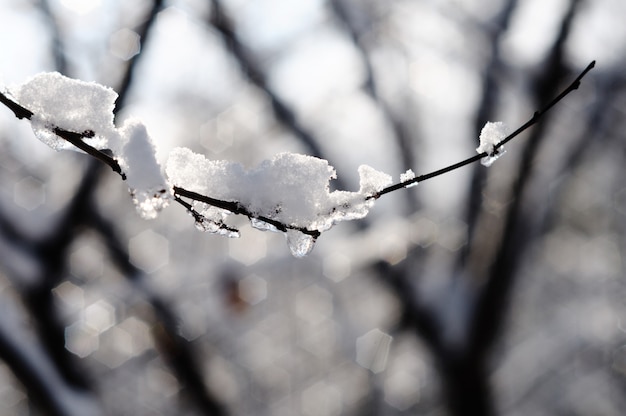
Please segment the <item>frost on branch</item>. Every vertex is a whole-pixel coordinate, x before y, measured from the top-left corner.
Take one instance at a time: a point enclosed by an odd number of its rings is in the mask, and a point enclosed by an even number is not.
[[[259,218],[272,220],[286,226],[285,234],[292,252],[295,256],[303,256],[313,248],[315,237],[301,230],[323,232],[338,222],[363,218],[368,212],[373,203],[368,197],[391,183],[391,177],[368,166],[359,166],[360,186],[359,192],[329,191],[329,180],[336,178],[336,170],[325,160],[298,154],[282,153],[250,170],[246,170],[241,164],[224,161],[212,161],[185,148],[177,148],[171,152],[167,163],[166,172],[172,185],[220,200],[236,202],[250,214],[252,226],[262,230],[279,231],[277,227]],[[196,202],[193,207],[213,224],[222,224],[231,212]]]
[[[145,218],[154,218],[162,208],[167,205],[169,192],[159,164],[156,160],[154,147],[144,125],[136,120],[129,120],[119,129],[115,128],[113,111],[118,94],[111,89],[95,83],[71,79],[55,72],[39,74],[14,90],[13,94],[19,103],[34,113],[30,120],[36,137],[55,150],[78,150],[75,146],[57,135],[54,130],[58,129],[86,135],[81,139],[94,149],[110,149],[126,176],[129,188],[139,213]]]
[[[487,122],[480,132],[480,146],[475,150],[479,153],[485,152],[488,156],[481,159],[481,164],[488,167],[503,154],[506,153],[502,146],[496,148],[495,146],[503,140],[508,134],[506,125],[502,122]]]

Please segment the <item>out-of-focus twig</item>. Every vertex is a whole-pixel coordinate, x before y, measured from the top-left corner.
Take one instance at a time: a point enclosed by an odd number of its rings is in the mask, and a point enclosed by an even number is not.
[[[473,360],[484,361],[486,356],[499,332],[506,315],[505,311],[514,282],[517,269],[525,248],[530,240],[531,230],[526,222],[530,214],[523,212],[524,194],[532,179],[532,162],[538,151],[546,124],[541,124],[532,133],[523,152],[517,176],[512,188],[512,193],[515,197],[509,206],[501,239],[486,281],[477,298],[475,312],[472,316],[469,332],[470,336],[468,349]],[[502,145],[532,125],[563,98],[578,87],[582,78],[594,67],[595,61],[590,63],[570,85],[554,99],[550,99],[557,89],[559,82],[566,73],[563,63],[564,46],[570,32],[571,25],[580,1],[572,0],[561,24],[561,28],[547,59],[548,64],[542,77],[535,83],[537,101],[544,109],[536,114],[526,123],[504,140]]]
[[[224,11],[223,3],[219,0],[211,0],[212,12],[209,22],[220,34],[229,50],[239,63],[242,70],[252,84],[253,84],[264,92],[270,100],[276,116],[278,120],[294,134],[308,150],[308,154],[321,158],[325,158],[324,153],[312,133],[299,122],[296,115],[290,107],[269,86],[265,75],[249,52],[240,40],[230,19]]]
[[[134,56],[128,61],[127,66],[121,81],[119,82],[118,95],[114,110],[114,114],[117,114],[121,109],[125,107],[129,91],[132,84],[138,63],[143,53],[139,53]],[[146,45],[151,35],[158,13],[163,8],[164,0],[154,0],[148,14],[141,25],[137,28],[136,32],[139,36],[142,48]]]
[[[490,56],[482,77],[482,95],[474,119],[474,131],[477,137],[482,127],[494,116],[497,97],[497,86],[496,79],[503,67],[501,59],[501,39],[508,29],[512,17],[517,7],[518,0],[508,0],[491,24],[488,31],[489,35]],[[472,176],[468,190],[465,220],[468,227],[468,240],[472,241],[475,227],[480,210],[482,198],[482,190],[487,171],[476,165],[472,172]],[[470,245],[466,245],[459,252],[458,266],[462,266],[469,253]]]

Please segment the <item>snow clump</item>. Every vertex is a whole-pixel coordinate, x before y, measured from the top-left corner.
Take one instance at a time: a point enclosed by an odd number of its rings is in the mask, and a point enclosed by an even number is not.
[[[405,173],[400,174],[400,182],[404,183],[409,181],[413,179],[415,179],[416,175],[413,171],[412,169],[408,169]],[[413,187],[418,185],[418,182],[413,182],[409,184],[404,187],[407,188]]]
[[[299,257],[310,252],[315,241],[313,236],[300,230],[324,232],[338,222],[363,218],[375,201],[370,197],[392,182],[391,176],[364,165],[359,167],[360,187],[358,192],[338,191],[329,192],[329,180],[336,178],[336,170],[325,160],[300,154],[280,153],[270,160],[264,161],[254,169],[247,170],[240,163],[208,160],[203,155],[197,154],[186,148],[176,148],[170,154],[165,169],[171,185],[224,201],[237,202],[252,215],[251,222],[256,229],[278,231],[276,227],[257,217],[262,217],[289,226],[285,234],[292,253]],[[195,202],[194,208],[205,217],[217,224],[223,224],[230,211]]]
[[[506,152],[502,146],[495,148],[508,134],[508,127],[502,122],[487,122],[480,132],[480,145],[476,150],[479,154],[484,152],[488,155],[481,159],[481,164],[488,167],[503,154]]]
[[[93,137],[84,137],[83,141],[97,150],[110,149],[126,176],[130,192],[141,216],[148,219],[156,217],[159,211],[168,204],[169,188],[156,159],[154,147],[144,125],[136,120],[129,120],[119,129],[115,127],[113,111],[118,94],[112,89],[93,82],[86,82],[65,77],[57,72],[39,74],[20,86],[13,89],[12,94],[20,104],[34,113],[30,121],[36,137],[55,150],[80,150],[54,133],[55,128],[77,133],[93,132]]]

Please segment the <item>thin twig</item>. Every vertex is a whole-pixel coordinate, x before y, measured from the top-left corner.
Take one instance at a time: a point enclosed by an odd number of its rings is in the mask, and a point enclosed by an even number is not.
[[[117,161],[105,151],[99,150],[84,142],[83,139],[87,138],[91,138],[95,136],[94,130],[87,130],[81,133],[73,132],[54,125],[49,127],[53,133],[95,158],[110,166],[112,170],[120,175],[124,181],[127,177],[122,171],[121,167]],[[34,115],[32,111],[15,102],[0,91],[0,102],[12,111],[18,119],[25,119],[31,120]]]
[[[524,131],[540,121],[542,116],[565,97],[579,87],[582,79],[595,65],[595,59],[587,66],[569,86],[551,101],[542,109],[535,112],[529,120],[494,146],[494,153],[500,148]],[[425,174],[390,186],[370,196],[368,199],[377,199],[383,195],[406,187],[410,185],[424,181],[446,173],[477,161],[490,155],[485,151],[474,156],[449,166],[430,173]]]
[[[182,199],[177,195],[175,194],[173,198],[178,203],[184,207],[193,217],[197,224],[201,224],[208,219],[196,210],[194,208],[191,204]],[[216,221],[210,221],[214,224],[220,229],[230,233],[237,233],[238,230],[223,223]]]
[[[25,118],[30,120],[34,114],[33,112],[25,108],[12,100],[0,91],[0,102],[10,109],[15,115],[19,119]]]
[[[94,130],[87,130],[81,133],[72,132],[55,126],[51,129],[56,135],[64,139],[78,148],[97,159],[110,166],[114,172],[118,173],[123,178],[121,179],[126,180],[126,175],[122,171],[121,167],[115,159],[103,151],[97,149],[89,145],[82,140],[85,138],[91,138],[95,136]]]

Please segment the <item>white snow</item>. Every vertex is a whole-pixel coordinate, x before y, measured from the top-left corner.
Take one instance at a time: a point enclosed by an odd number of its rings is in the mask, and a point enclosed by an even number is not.
[[[80,81],[65,77],[57,72],[39,74],[20,86],[12,90],[12,94],[21,105],[31,110],[35,114],[31,120],[32,129],[39,140],[56,150],[68,149],[77,150],[74,146],[54,134],[51,128],[55,126],[72,132],[81,133],[91,129],[97,135],[91,139],[85,139],[86,143],[98,149],[107,148],[106,137],[114,130],[113,119],[113,110],[117,96],[117,92],[96,83]]]
[[[239,163],[223,161],[212,161],[186,148],[177,148],[172,151],[167,162],[166,171],[171,184],[206,196],[224,201],[238,202],[255,216],[268,218],[292,227],[321,232],[330,229],[336,222],[363,218],[374,202],[368,197],[391,183],[391,177],[368,166],[359,166],[360,186],[359,192],[329,191],[329,182],[336,177],[334,168],[325,160],[293,153],[280,153],[271,160],[264,161],[256,168],[247,170]],[[293,255],[300,256],[307,254],[313,247],[314,237],[293,229],[285,233]],[[222,223],[230,212],[196,203],[198,211],[213,222]],[[255,218],[252,224],[255,228],[276,231],[275,227]]]
[[[126,175],[129,189],[140,215],[147,219],[155,218],[160,210],[168,204],[169,188],[156,160],[154,147],[144,125],[135,119],[130,119],[119,129],[115,128],[113,112],[118,95],[114,90],[93,82],[86,82],[65,77],[57,72],[40,74],[15,89],[13,94],[19,103],[34,113],[31,123],[35,135],[43,142],[55,150],[78,149],[54,133],[54,128],[58,127],[71,132],[81,133],[90,130],[95,133],[95,137],[83,141],[97,149],[110,149]]]
[[[111,135],[109,145],[116,157],[127,177],[127,182],[138,211],[143,218],[150,219],[156,218],[157,214],[169,203],[169,186],[167,185],[155,156],[155,149],[151,139],[148,134],[145,126],[140,121],[131,118],[127,120],[122,127],[118,130],[118,134]]]
[[[502,155],[506,152],[502,146],[496,149],[495,146],[508,136],[508,127],[502,122],[487,122],[480,132],[480,146],[475,150],[479,153],[485,152],[488,156],[481,159],[481,163],[485,166],[489,166]]]
[[[404,183],[413,179],[417,176],[416,175],[410,168],[406,172],[401,174],[400,177],[400,182]],[[405,188],[409,188],[412,187],[417,186],[418,182],[413,182],[413,183],[406,185]]]

